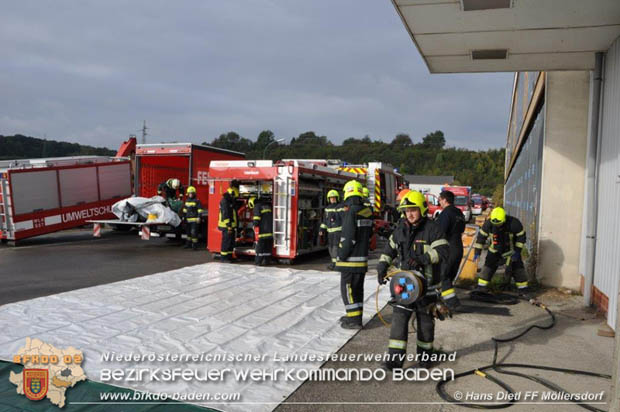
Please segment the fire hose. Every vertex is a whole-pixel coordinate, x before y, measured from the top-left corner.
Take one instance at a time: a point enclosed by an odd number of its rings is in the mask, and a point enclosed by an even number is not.
[[[548,325],[544,325],[532,324],[521,332],[509,338],[501,338],[493,337],[494,349],[493,359],[491,364],[466,371],[454,375],[453,380],[466,376],[475,375],[490,381],[501,387],[509,394],[507,402],[490,404],[465,403],[456,399],[446,392],[445,386],[449,380],[442,380],[437,383],[436,390],[442,399],[448,402],[457,404],[464,407],[482,409],[498,409],[510,407],[518,402],[514,396],[514,391],[508,384],[496,377],[485,372],[490,370],[502,374],[516,376],[531,380],[557,392],[564,394],[568,394],[568,392],[556,384],[545,379],[519,372],[505,370],[504,368],[522,368],[543,370],[595,377],[607,379],[611,379],[610,375],[587,371],[547,366],[515,363],[506,363],[498,362],[497,358],[498,356],[499,344],[514,341],[525,335],[530,331],[534,329],[548,330],[555,326],[556,320],[555,316],[551,310],[545,305],[534,300],[529,300],[530,303],[543,309],[549,314],[551,321]],[[570,400],[583,408],[592,411],[603,412],[605,411],[588,404],[582,403],[569,397]]]

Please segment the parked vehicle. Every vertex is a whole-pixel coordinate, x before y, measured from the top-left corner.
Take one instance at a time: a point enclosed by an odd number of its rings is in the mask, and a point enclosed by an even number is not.
[[[448,190],[453,192],[455,196],[455,200],[454,205],[462,211],[468,223],[472,216],[471,199],[471,186],[444,186],[441,191]]]

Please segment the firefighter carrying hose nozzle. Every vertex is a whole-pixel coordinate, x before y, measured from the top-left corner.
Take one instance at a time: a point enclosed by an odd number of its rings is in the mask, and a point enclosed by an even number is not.
[[[256,197],[251,197],[248,202],[248,206],[253,210],[253,223],[256,242],[255,253],[255,264],[259,266],[264,266],[269,265],[271,259],[273,246],[273,215],[271,203],[270,199],[264,198],[256,199]]]
[[[479,275],[476,291],[487,292],[489,283],[499,266],[505,265],[507,278],[514,277],[519,295],[529,299],[530,295],[527,276],[521,256],[522,249],[525,245],[526,239],[526,233],[521,222],[515,217],[506,214],[505,210],[499,206],[492,210],[490,215],[481,228],[474,244],[474,260],[478,261],[482,250],[489,237],[491,241],[482,270]]]
[[[186,230],[187,240],[184,248],[192,248],[193,250],[197,250],[199,228],[200,228],[201,215],[204,211],[200,201],[196,196],[196,188],[193,186],[188,186],[186,194],[186,199],[181,210],[186,222]]]
[[[342,215],[342,230],[337,252],[337,260],[335,264],[336,269],[341,273],[341,296],[345,306],[346,315],[340,318],[342,328],[349,329],[362,329],[362,324],[364,289],[364,280],[368,267],[368,256],[370,236],[373,229],[373,222],[372,211],[367,207],[363,205],[363,195],[361,183],[352,179],[344,185],[344,203]]]
[[[219,207],[218,228],[222,233],[221,246],[220,251],[221,261],[224,263],[231,263],[233,260],[233,254],[235,243],[236,230],[238,226],[238,222],[237,211],[235,205],[235,201],[239,196],[239,184],[233,181],[222,197]]]
[[[323,221],[320,226],[319,235],[321,239],[321,244],[324,244],[326,239],[329,253],[331,258],[331,263],[326,267],[330,270],[333,270],[337,259],[338,245],[341,236],[342,224],[342,219],[343,205],[339,203],[340,196],[338,190],[332,189],[327,194],[328,204],[325,208]]]
[[[452,315],[440,296],[440,292],[442,277],[447,269],[449,253],[449,245],[440,227],[426,216],[428,208],[424,195],[416,191],[410,191],[402,199],[398,209],[406,215],[400,221],[383,249],[377,268],[379,284],[384,284],[391,278],[390,288],[392,293],[393,314],[388,347],[389,360],[382,366],[387,369],[402,368],[406,355],[408,340],[408,324],[411,317],[415,312],[417,324],[416,350],[420,367],[427,368],[431,365],[430,356],[433,352],[434,332],[434,318],[439,316],[440,320]],[[397,271],[388,275],[388,270],[398,256],[399,271],[409,271],[408,275],[393,276]]]

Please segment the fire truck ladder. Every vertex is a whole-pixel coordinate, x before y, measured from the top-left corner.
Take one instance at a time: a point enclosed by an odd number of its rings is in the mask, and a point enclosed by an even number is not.
[[[289,242],[290,238],[289,229],[290,200],[291,180],[289,176],[277,176],[275,179],[273,206],[274,211],[273,215],[274,227],[274,245],[278,253],[288,253],[290,250],[290,246]]]
[[[2,232],[2,238],[9,239],[13,239],[14,235],[14,229],[11,218],[9,201],[10,197],[8,180],[4,178],[0,178],[0,232]]]

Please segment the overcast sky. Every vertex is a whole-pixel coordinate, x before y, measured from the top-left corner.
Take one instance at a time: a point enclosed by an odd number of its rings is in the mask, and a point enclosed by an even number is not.
[[[430,75],[389,0],[72,0],[4,1],[0,15],[0,135],[20,134],[115,148],[131,133],[138,134],[144,119],[150,129],[149,142],[174,141],[209,142],[223,132],[233,130],[254,141],[261,130],[270,129],[280,138],[289,138],[311,129],[335,142],[366,135],[389,142],[399,132],[409,133],[415,142],[431,130],[444,130],[449,145],[479,149],[505,146],[513,74]]]

